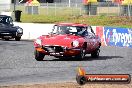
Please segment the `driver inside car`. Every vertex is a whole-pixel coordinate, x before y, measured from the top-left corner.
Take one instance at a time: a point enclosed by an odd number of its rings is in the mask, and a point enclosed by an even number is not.
[[[88,32],[86,28],[82,28],[80,29],[82,30],[77,33],[82,36],[87,36],[88,34]]]

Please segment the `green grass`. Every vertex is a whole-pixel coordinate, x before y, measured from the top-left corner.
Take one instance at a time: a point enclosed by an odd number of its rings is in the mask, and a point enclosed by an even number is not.
[[[17,6],[16,9],[18,10],[22,10],[22,12],[21,21],[25,23],[51,23],[66,22],[83,23],[95,26],[106,26],[121,27],[132,28],[132,17],[131,20],[127,17],[123,17],[115,16],[118,14],[110,14],[113,16],[106,16],[109,14],[103,14],[99,16],[91,16],[83,15],[85,11],[80,8],[75,8],[63,7],[59,8],[61,7],[54,9],[56,8],[48,8],[44,7],[46,8],[39,7],[39,15],[32,15],[26,14],[26,12],[25,7],[21,6]]]
[[[65,16],[58,16],[46,15],[48,16],[42,15],[26,15],[22,14],[21,21],[25,23],[29,22],[34,23],[51,23],[60,22],[68,20],[68,16],[63,17]]]
[[[127,17],[110,16],[103,16],[105,15],[99,16],[88,16],[84,15],[86,16],[78,15],[79,16],[75,15],[77,16],[69,15],[55,15],[57,16],[53,15],[34,15],[22,14],[21,19],[22,22],[26,23],[30,22],[35,23],[49,23],[64,22],[70,22],[79,23],[83,23],[95,26],[108,26],[119,27],[123,27],[132,28],[132,20],[131,20]]]

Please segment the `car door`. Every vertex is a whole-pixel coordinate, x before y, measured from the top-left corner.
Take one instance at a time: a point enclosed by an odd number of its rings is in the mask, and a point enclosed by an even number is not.
[[[86,30],[87,28],[86,32],[87,31],[85,35],[85,41],[87,42],[87,46],[86,51],[87,53],[91,52],[92,48],[92,38],[91,40],[92,36],[89,35],[89,31],[87,27]]]
[[[88,37],[90,45],[90,47],[91,51],[95,49],[96,43],[96,39],[95,34],[91,26],[88,26],[88,30],[87,28],[88,32]]]
[[[91,39],[92,43],[92,50],[95,50],[99,45],[99,40],[97,36],[95,34],[91,26],[89,30],[91,31],[89,31],[92,37]]]

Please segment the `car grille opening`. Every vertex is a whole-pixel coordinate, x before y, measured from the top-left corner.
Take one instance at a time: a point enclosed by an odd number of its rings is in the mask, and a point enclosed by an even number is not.
[[[63,47],[59,46],[44,46],[43,49],[48,52],[64,52],[64,51]]]

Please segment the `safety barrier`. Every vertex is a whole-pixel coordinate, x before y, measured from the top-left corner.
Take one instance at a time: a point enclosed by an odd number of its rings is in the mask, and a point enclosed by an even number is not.
[[[93,29],[96,35],[100,36],[102,45],[105,46],[114,46],[127,47],[131,47],[132,49],[132,28],[124,28],[108,27],[96,26],[92,26]],[[19,23],[15,22],[14,24],[15,26],[19,26],[23,28],[24,31],[22,32],[24,32],[22,38],[22,39],[26,39],[30,40],[35,39],[41,35],[45,35],[52,31],[53,25],[55,24],[46,24],[30,23]]]
[[[16,26],[21,26],[19,27],[23,28],[23,34],[22,39],[32,40],[35,39],[41,35],[45,35],[52,31],[53,25],[55,24],[45,24],[31,23],[20,23],[14,22],[15,27]]]
[[[96,34],[100,36],[102,44],[102,45],[109,46],[114,46],[127,47],[131,47],[132,49],[132,28],[123,28],[109,27],[101,27],[97,26],[96,29]]]

